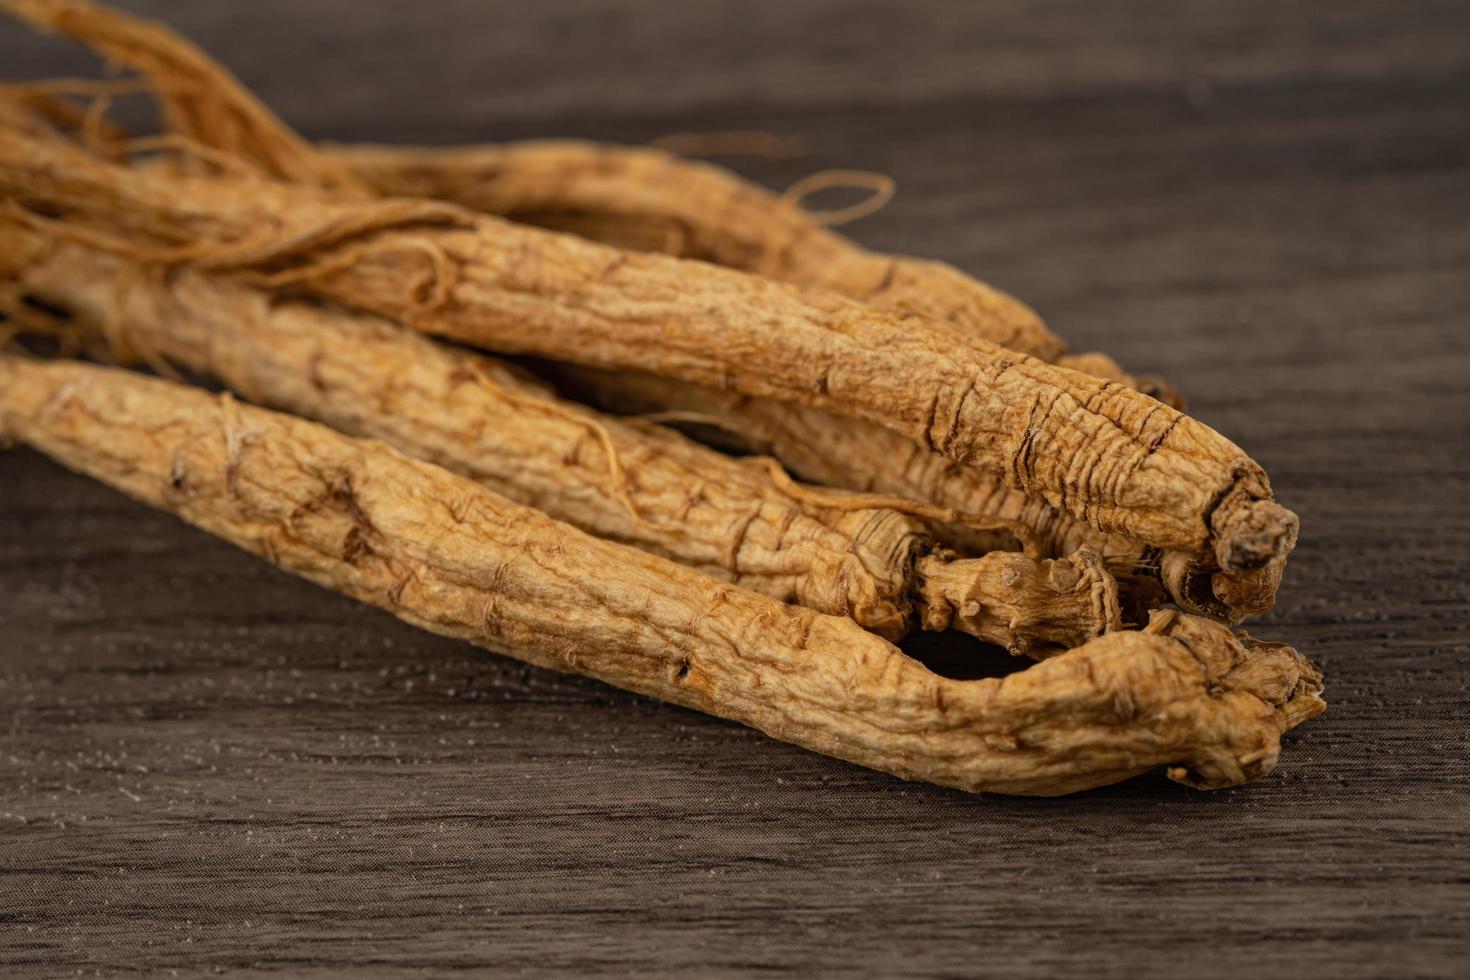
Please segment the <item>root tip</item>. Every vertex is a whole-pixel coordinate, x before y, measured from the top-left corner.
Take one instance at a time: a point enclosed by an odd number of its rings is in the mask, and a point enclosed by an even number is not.
[[[1286,557],[1295,545],[1300,522],[1296,514],[1272,500],[1258,499],[1249,502],[1234,511],[1223,527],[1217,527],[1218,535],[1215,552],[1220,569],[1227,574],[1236,574],[1256,569]]]

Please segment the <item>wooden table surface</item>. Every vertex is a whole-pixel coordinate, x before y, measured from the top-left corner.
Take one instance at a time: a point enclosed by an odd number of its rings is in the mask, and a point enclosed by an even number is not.
[[[975,797],[900,781],[783,745],[746,729],[438,639],[306,584],[24,450],[0,453],[0,974],[126,973],[389,977],[474,971],[806,976],[846,969],[877,976],[1463,976],[1470,967],[1470,775],[1465,740],[1470,635],[1470,5],[1453,0],[1022,2],[471,2],[134,0],[126,7],[167,18],[205,44],[309,136],[438,142],[567,135],[642,141],[668,132],[760,129],[803,139],[804,159],[732,163],[776,185],[823,167],[869,167],[895,176],[899,198],[850,231],[874,247],[941,257],[1027,297],[1079,349],[1100,347],[1183,388],[1195,413],[1253,452],[1304,529],[1276,611],[1251,629],[1298,646],[1327,670],[1329,713],[1289,735],[1278,772],[1254,786],[1203,794],[1154,777],[1060,801]],[[0,24],[0,73],[13,79],[93,70],[70,46]]]

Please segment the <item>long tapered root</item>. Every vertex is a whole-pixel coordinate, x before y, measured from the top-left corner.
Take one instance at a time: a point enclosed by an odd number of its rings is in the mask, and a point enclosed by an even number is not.
[[[934,326],[932,335],[890,315],[839,297],[810,295],[747,274],[659,256],[633,255],[418,201],[344,202],[316,191],[272,182],[149,173],[106,163],[60,140],[39,140],[0,129],[0,188],[33,209],[60,209],[73,236],[159,264],[193,264],[395,319],[427,333],[496,351],[574,358],[588,365],[644,370],[703,384],[724,384],[747,395],[812,405],[883,425],[897,434],[935,446],[952,460],[1002,474],[1013,486],[1108,531],[1125,533],[1155,547],[1196,552],[1223,551],[1225,572],[1255,567],[1282,552],[1294,537],[1251,519],[1253,499],[1270,499],[1266,477],[1241,449],[1195,420],[1121,385],[1061,369]],[[1291,518],[1284,509],[1256,508],[1260,515]]]
[[[593,538],[433,466],[305,421],[236,403],[186,386],[98,367],[0,357],[0,432],[320,584],[389,610],[406,621],[550,668],[586,674],[625,688],[739,721],[796,744],[901,776],[973,791],[1052,796],[1112,783],[1163,765],[1178,780],[1211,789],[1258,778],[1275,766],[1283,731],[1323,711],[1320,673],[1287,647],[1237,637],[1219,623],[1174,613],[1155,618],[1146,631],[1115,631],[1007,677],[965,682],[939,677],[851,621],[780,603],[630,548]]]
[[[619,214],[601,188],[587,198],[589,227],[672,228],[642,256],[482,216],[493,209],[433,187],[397,197],[348,154],[324,153],[292,132],[218,64],[168,29],[80,0],[0,0],[0,8],[88,43],[148,79],[88,83],[95,104],[79,111],[43,87],[0,94],[0,349],[39,316],[41,332],[168,370],[174,360],[220,377],[221,330],[190,333],[181,354],[140,331],[122,336],[121,298],[104,297],[95,330],[2,277],[30,253],[3,247],[5,221],[127,259],[146,280],[223,284],[259,315],[281,306],[298,326],[328,308],[364,317],[399,371],[387,379],[350,357],[334,361],[316,332],[274,371],[257,348],[228,387],[392,441],[392,419],[416,431],[426,461],[287,415],[129,372],[0,355],[0,432],[300,574],[439,633],[752,725],[778,738],[905,777],[976,791],[1053,795],[1103,785],[1161,766],[1176,780],[1205,789],[1236,785],[1272,771],[1284,731],[1323,711],[1321,672],[1297,653],[1192,614],[1156,613],[1145,630],[1125,630],[1115,573],[1227,622],[1270,606],[1299,522],[1273,499],[1264,471],[1232,443],[1183,414],[1172,390],[1130,377],[1103,354],[1072,357],[1027,306],[940,263],[872,254],[829,232],[819,218],[721,172],[651,151],[571,147],[638,197],[643,182],[663,197]],[[878,464],[1001,478],[979,508],[881,502],[906,493],[846,501],[786,481],[747,479],[673,435],[618,425],[488,379],[488,361],[442,363],[429,340],[404,357],[393,322],[484,349],[577,359],[592,367],[647,371],[889,430]],[[558,490],[585,450],[583,485],[604,509],[565,499],[569,524],[543,514],[545,486],[520,486],[523,504],[486,489],[504,464],[441,454],[470,428],[433,429],[458,408],[480,426],[521,419],[528,407],[565,448],[540,456]],[[965,682],[939,677],[889,644],[919,612],[928,628],[958,628],[1040,662],[1007,677]],[[899,507],[936,525],[955,518],[1014,538],[1026,551],[958,560]],[[133,141],[106,122],[106,103],[121,87],[155,96],[167,133]],[[317,414],[271,385],[305,385],[327,399],[331,372],[359,373],[350,397]],[[639,497],[625,458],[663,459],[672,494]],[[652,534],[687,526],[700,506],[702,518],[722,531],[694,548]],[[418,415],[390,408],[391,397],[424,396]],[[1034,521],[1054,531],[1054,558],[1045,558]],[[177,318],[213,323],[208,301]],[[1137,593],[1128,595],[1128,622],[1147,616]]]

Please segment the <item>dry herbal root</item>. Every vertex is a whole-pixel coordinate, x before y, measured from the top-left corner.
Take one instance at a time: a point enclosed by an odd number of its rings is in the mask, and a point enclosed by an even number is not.
[[[177,134],[260,167],[265,173],[288,181],[313,183],[342,192],[438,199],[621,247],[708,261],[945,323],[966,334],[1140,390],[1178,409],[1184,406],[1176,393],[1156,377],[1131,377],[1112,359],[1096,352],[1067,357],[1064,343],[1022,302],[941,262],[872,253],[830,230],[836,219],[848,220],[881,206],[883,194],[838,214],[816,215],[800,207],[803,195],[841,181],[826,172],[807,178],[779,196],[714,165],[687,160],[656,147],[619,147],[569,140],[444,149],[372,146],[313,149],[202,50],[166,26],[78,0],[4,0],[12,14],[90,46],[112,63],[130,66],[150,79],[168,127]],[[751,134],[732,134],[749,147]]]
[[[943,263],[870,252],[825,225],[791,198],[776,195],[716,165],[684,158],[654,147],[621,147],[569,140],[443,149],[376,146],[334,147],[329,155],[381,194],[438,199],[628,249],[659,252],[749,271],[803,287],[830,291],[881,307],[945,322],[1006,347],[1050,361],[1064,354],[1065,346],[1027,305]]]
[[[1211,622],[1172,614],[1156,619],[1145,632],[1116,632],[1003,679],[957,681],[938,677],[852,621],[777,602],[632,548],[594,538],[434,466],[306,421],[258,409],[177,384],[98,367],[0,357],[0,433],[320,584],[390,611],[403,620],[540,666],[588,675],[623,688],[737,721],[807,748],[901,776],[974,791],[1053,795],[1099,786],[1166,765],[1171,778],[1210,789],[1258,778],[1274,768],[1282,732],[1322,711],[1320,673],[1286,646],[1260,643]]]
[[[643,416],[656,421],[693,423],[722,447],[771,455],[805,480],[860,492],[893,495],[1009,522],[1031,529],[1037,555],[1062,556],[1084,548],[1101,554],[1123,588],[1126,607],[1138,621],[1169,598],[1187,611],[1234,623],[1271,609],[1286,560],[1280,558],[1259,569],[1230,574],[1220,571],[1213,561],[1175,552],[1160,552],[1125,536],[1100,531],[984,473],[936,455],[911,440],[864,421],[635,372],[612,372],[553,362],[537,363],[536,371],[573,396],[613,412]],[[1021,544],[1006,531],[935,523],[930,530],[940,541],[963,552],[1015,549]]]
[[[572,140],[547,140],[453,148],[409,148],[393,146],[331,146],[329,154],[381,194],[442,200],[625,249],[696,259],[763,275],[804,288],[826,290],[884,308],[945,323],[966,334],[1088,374],[1125,384],[1181,409],[1179,394],[1157,377],[1130,375],[1109,356],[1094,351],[1072,356],[1029,306],[941,262],[870,252],[836,232],[784,195],[779,196],[716,165],[682,158],[660,148],[619,146]]]
[[[212,375],[253,401],[322,421],[350,434],[377,437],[411,455],[438,464],[593,534],[644,548],[773,597],[853,619],[883,636],[898,639],[918,622],[930,630],[956,628],[1021,655],[1048,656],[1121,626],[1116,584],[1098,555],[1085,549],[1053,561],[1000,552],[962,561],[936,545],[919,523],[864,496],[779,487],[759,461],[737,462],[660,427],[637,428],[562,401],[543,386],[501,364],[438,344],[376,318],[270,298],[259,290],[187,270],[161,277],[134,263],[0,221],[0,274],[19,296],[70,315],[70,325],[123,361],[142,360]]]
[[[0,190],[34,212],[65,215],[75,237],[161,265],[195,265],[386,316],[420,330],[489,349],[562,358],[591,366],[637,369],[773,399],[804,403],[879,423],[957,462],[990,470],[1011,485],[1104,531],[1123,533],[1159,548],[1214,558],[1226,573],[1255,569],[1284,556],[1296,542],[1296,516],[1274,501],[1264,471],[1239,448],[1202,424],[1138,392],[842,298],[820,295],[704,263],[624,252],[435,203],[404,199],[359,203],[261,179],[180,176],[113,165],[68,144],[0,130]]]
[[[720,169],[677,159],[665,150],[613,148],[572,141],[540,142],[456,150],[422,150],[369,147],[346,150],[348,164],[339,166],[311,149],[221,66],[170,29],[94,5],[63,0],[22,0],[10,6],[21,17],[90,45],[112,61],[130,65],[152,79],[167,120],[175,132],[260,165],[271,175],[356,192],[374,191],[445,199],[483,210],[554,227],[567,227],[608,243],[704,259],[740,268],[757,268],[801,285],[807,283],[794,262],[769,262],[759,238],[765,226],[777,240],[810,238],[809,258],[825,273],[877,259],[821,228],[815,216]],[[964,305],[946,310],[942,319],[1014,348],[1054,359],[1062,349],[1028,309],[978,283],[967,281],[985,309],[1002,311],[997,318],[967,315]],[[936,264],[894,259],[898,309],[908,309],[901,297],[914,293],[896,280],[927,285],[924,300],[948,296],[957,272]],[[1092,353],[1058,359],[1061,364],[1097,376],[1120,381],[1180,407],[1169,389],[1149,379],[1132,379],[1107,355]],[[71,104],[22,88],[12,94],[75,128],[88,129]],[[1199,561],[1190,563],[1191,580],[1175,575],[1180,594],[1197,593]],[[851,294],[851,280],[838,275],[828,287]],[[752,134],[733,134],[739,149],[749,149]],[[1026,340],[1033,325],[1041,331],[1038,344]],[[884,304],[864,289],[854,295]],[[104,134],[116,145],[122,139],[116,131]]]
[[[1158,376],[1129,374],[1112,357],[1096,351],[1073,355],[1028,306],[942,262],[868,252],[792,202],[713,164],[681,158],[660,148],[615,146],[567,139],[451,148],[409,148],[390,146],[330,146],[331,154],[380,194],[441,200],[620,248],[700,260],[771,277],[803,288],[829,291],[903,314],[915,314],[950,325],[961,332],[1093,376],[1122,383],[1181,410],[1182,397]]]
[[[366,148],[334,154],[315,152],[206,54],[167,27],[78,0],[5,0],[4,8],[17,17],[89,45],[111,61],[133,67],[155,81],[170,129],[264,166],[275,177],[384,194],[454,200],[474,208],[558,227],[572,226],[619,245],[647,246],[651,236],[658,250],[722,264],[961,325],[1007,347],[1049,359],[1062,355],[1066,346],[1047,330],[1035,313],[1015,299],[941,263],[870,253],[823,226],[795,202],[779,198],[721,169],[650,148],[612,149],[571,141],[445,152]]]

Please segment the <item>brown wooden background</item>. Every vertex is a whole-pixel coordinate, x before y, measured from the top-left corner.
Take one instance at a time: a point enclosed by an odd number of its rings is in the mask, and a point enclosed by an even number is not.
[[[960,2],[448,2],[133,0],[193,34],[310,136],[441,142],[566,134],[640,141],[670,132],[757,128],[804,139],[806,159],[735,164],[777,185],[824,166],[867,166],[896,176],[899,199],[851,231],[868,245],[947,258],[1028,298],[1080,349],[1097,346],[1176,381],[1200,416],[1252,450],[1304,524],[1279,610],[1254,629],[1299,646],[1328,670],[1330,713],[1290,736],[1278,773],[1256,786],[1204,795],[1152,778],[1062,801],[967,798],[816,757],[728,724],[440,641],[305,584],[24,451],[0,454],[0,973],[48,976],[95,972],[379,977],[476,971],[812,975],[846,969],[881,976],[1456,976],[1470,968],[1470,771],[1466,750],[1470,585],[1470,6],[1462,2]],[[88,58],[0,23],[0,64],[8,78],[91,70]]]

